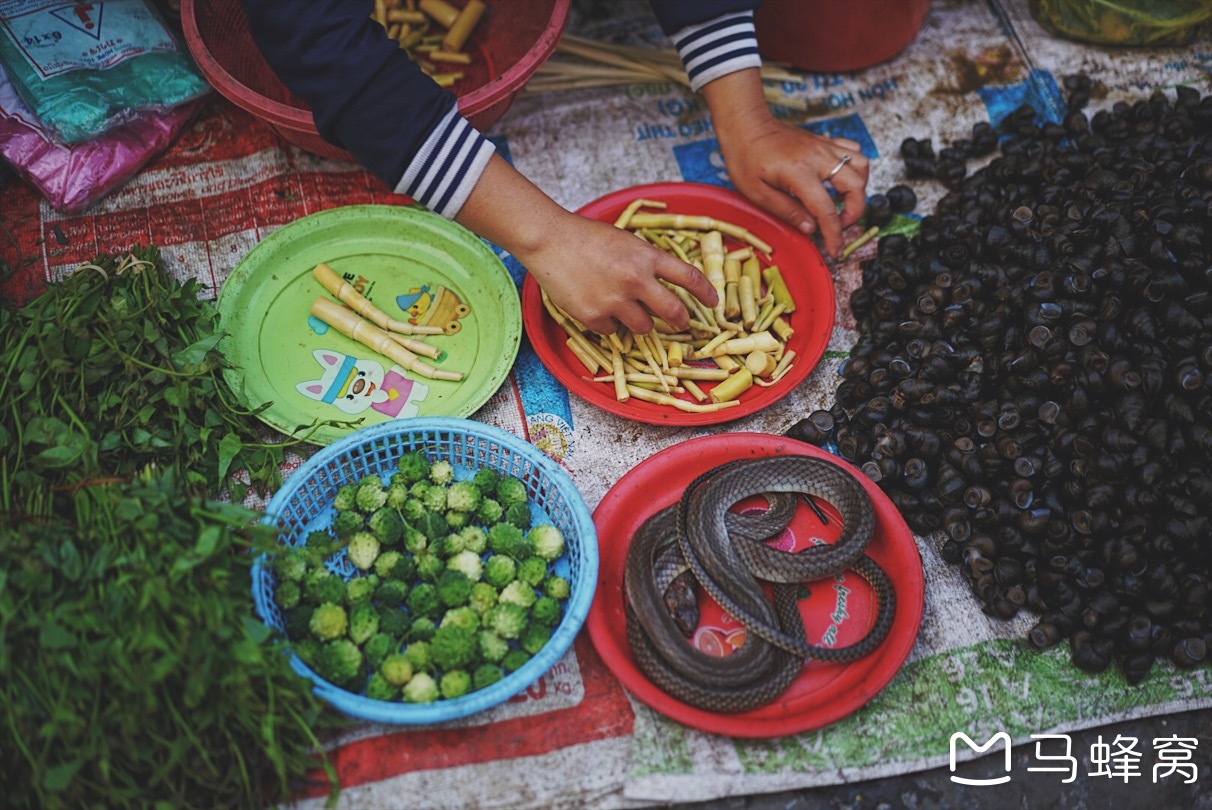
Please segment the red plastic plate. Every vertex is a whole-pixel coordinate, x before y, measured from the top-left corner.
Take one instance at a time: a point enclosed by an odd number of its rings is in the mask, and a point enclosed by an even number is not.
[[[638,197],[666,202],[670,213],[710,216],[745,227],[773,247],[770,260],[760,257],[763,267],[776,263],[796,304],[796,311],[787,318],[795,330],[787,346],[797,354],[790,371],[773,387],[754,386],[740,396],[741,405],[709,413],[688,413],[671,407],[639,401],[617,402],[612,385],[592,382],[585,368],[566,347],[567,334],[544,310],[539,286],[529,274],[525,279],[521,297],[524,328],[541,362],[571,392],[591,404],[622,417],[651,424],[684,425],[718,424],[750,415],[774,403],[798,386],[819,362],[830,339],[835,318],[835,298],[832,277],[819,252],[807,238],[760,209],[735,192],[721,187],[695,183],[677,182],[636,186],[609,194],[580,208],[578,214],[612,223],[630,202]],[[725,238],[726,249],[740,248],[742,243]],[[699,383],[708,392],[712,385]]]
[[[649,707],[685,725],[712,733],[745,738],[763,738],[804,732],[830,724],[861,708],[889,682],[908,656],[919,630],[924,602],[924,580],[921,562],[912,534],[894,506],[872,481],[842,460],[814,446],[770,434],[732,433],[695,438],[660,451],[626,473],[600,502],[594,514],[600,549],[599,585],[586,624],[595,647],[609,668],[628,690]],[[896,594],[896,611],[890,634],[874,653],[853,662],[837,664],[809,661],[785,693],[773,703],[740,714],[712,713],[684,703],[655,687],[637,666],[626,636],[623,583],[626,556],[631,536],[650,515],[674,503],[698,474],[730,461],[778,455],[806,455],[838,464],[860,481],[874,502],[876,525],[868,553],[889,575]],[[820,643],[824,634],[836,634],[835,647],[860,641],[872,624],[877,604],[867,582],[852,572],[835,579],[806,583],[810,594],[799,603],[810,642]],[[709,598],[700,594],[701,618],[694,642],[702,649],[724,651],[744,629]],[[834,540],[841,528],[836,514],[827,504],[820,505],[832,519],[824,527],[805,505],[777,542],[796,549],[817,539]]]

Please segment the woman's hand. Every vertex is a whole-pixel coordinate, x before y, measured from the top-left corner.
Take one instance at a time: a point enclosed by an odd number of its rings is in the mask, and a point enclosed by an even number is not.
[[[828,253],[836,256],[842,248],[841,231],[861,218],[865,205],[865,189],[868,177],[868,162],[855,142],[840,138],[832,139],[817,135],[774,118],[764,97],[757,68],[730,73],[705,85],[701,90],[712,112],[714,125],[730,180],[747,198],[806,235],[819,231]],[[826,182],[833,186],[844,206],[839,211],[825,187]]]
[[[553,236],[535,249],[516,256],[555,303],[590,329],[603,334],[612,333],[621,324],[638,334],[646,334],[653,329],[652,315],[656,315],[678,330],[689,328],[689,316],[685,306],[660,280],[667,281],[684,288],[709,307],[716,305],[715,289],[698,269],[677,259],[626,231],[609,224],[569,214]]]
[[[640,335],[652,331],[654,314],[678,329],[687,329],[689,316],[683,303],[661,280],[683,287],[707,306],[714,306],[717,298],[714,288],[698,269],[677,259],[633,235],[610,224],[582,217],[564,210],[499,157],[493,158],[455,220],[507,250],[520,261],[556,304],[591,330],[609,335],[621,324]]]

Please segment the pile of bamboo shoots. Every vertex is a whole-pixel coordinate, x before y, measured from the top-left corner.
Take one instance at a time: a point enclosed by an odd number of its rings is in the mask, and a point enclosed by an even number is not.
[[[689,88],[691,83],[675,50],[615,45],[565,33],[557,46],[555,55],[539,68],[526,85],[525,92],[534,93],[660,82],[670,82]],[[779,65],[763,64],[761,74],[764,83],[803,82],[804,76]],[[777,86],[763,85],[768,100],[793,110],[808,111],[808,105],[805,101],[787,96]]]
[[[390,38],[396,40],[425,73],[441,86],[449,88],[464,77],[463,71],[446,67],[471,64],[471,56],[463,50],[469,38],[487,8],[483,0],[468,0],[461,9],[443,0],[376,0],[372,18],[383,26]],[[435,26],[442,28],[444,32],[431,33]]]
[[[444,352],[414,336],[443,334],[441,326],[416,325],[394,319],[367,299],[326,264],[320,263],[313,270],[313,277],[345,306],[322,296],[313,302],[310,312],[317,318],[351,339],[406,369],[430,379],[459,382],[465,377],[463,373],[438,369],[419,358],[423,356],[439,361],[445,357]]]
[[[740,405],[740,396],[754,386],[775,386],[792,367],[796,354],[787,344],[794,332],[790,318],[796,307],[777,265],[772,263],[772,247],[745,228],[710,217],[669,213],[665,202],[641,199],[632,201],[613,223],[701,270],[717,291],[718,305],[708,308],[679,286],[665,283],[689,311],[689,329],[680,332],[658,317],[652,332],[638,335],[624,328],[605,336],[591,331],[565,312],[543,292],[542,299],[547,312],[567,334],[566,347],[587,370],[592,381],[613,386],[616,401],[635,399],[692,413],[711,413]],[[735,247],[726,251],[725,236]]]

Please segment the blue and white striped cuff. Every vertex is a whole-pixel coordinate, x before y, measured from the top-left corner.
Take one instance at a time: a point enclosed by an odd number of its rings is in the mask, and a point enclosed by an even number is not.
[[[693,90],[697,91],[711,81],[727,74],[743,69],[761,66],[752,10],[724,15],[706,23],[685,27],[674,34],[672,40],[686,68]]]
[[[430,134],[408,167],[395,189],[396,193],[406,194],[441,216],[452,219],[456,216],[482,174],[495,150],[493,145],[453,108]]]

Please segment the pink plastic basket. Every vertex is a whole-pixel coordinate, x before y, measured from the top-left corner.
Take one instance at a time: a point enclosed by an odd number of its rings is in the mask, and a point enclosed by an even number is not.
[[[272,125],[288,142],[310,152],[329,158],[353,161],[351,154],[324,141],[316,131],[310,110],[279,81],[252,40],[240,0],[182,0],[181,17],[185,41],[201,72],[217,91],[234,104]],[[531,76],[553,53],[566,22],[570,0],[485,0],[488,7],[467,46],[473,64],[459,67],[466,76],[451,89],[458,95],[460,112],[482,132],[498,121]]]

